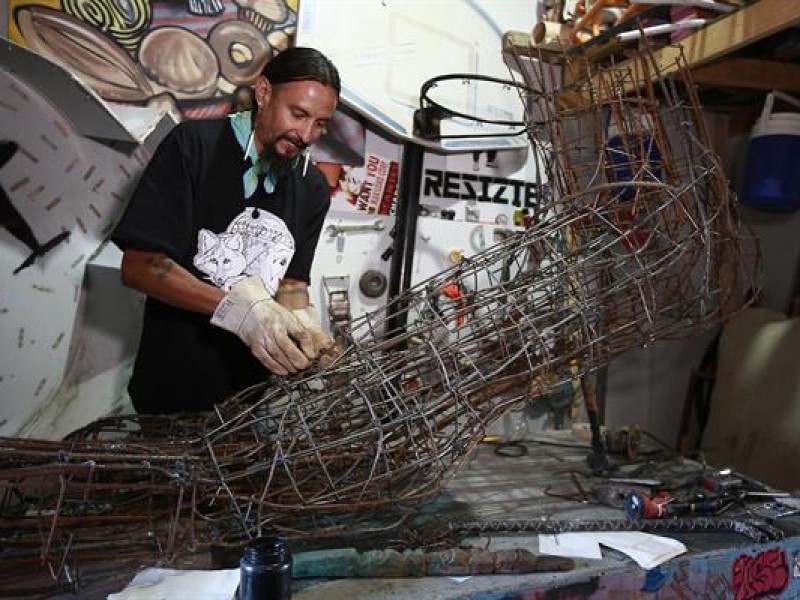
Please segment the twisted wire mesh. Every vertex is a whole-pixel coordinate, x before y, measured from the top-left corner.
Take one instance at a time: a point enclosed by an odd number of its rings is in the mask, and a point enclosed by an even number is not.
[[[598,69],[581,90],[552,86],[551,66],[536,60],[520,71],[526,88],[539,91],[521,98],[528,110],[531,147],[551,189],[528,230],[513,233],[492,247],[415,286],[384,307],[355,320],[338,332],[347,343],[343,355],[326,370],[248,389],[220,404],[213,413],[175,416],[129,416],[100,419],[60,441],[0,439],[2,541],[7,554],[47,564],[55,578],[63,577],[70,559],[109,552],[156,555],[166,559],[210,543],[237,544],[268,529],[295,535],[321,536],[398,526],[422,504],[437,496],[492,423],[520,402],[539,397],[631,350],[657,340],[688,335],[721,322],[744,304],[746,291],[756,288],[758,250],[744,241],[725,178],[711,146],[686,70],[681,84],[650,85],[652,57],[645,51],[626,69]]]

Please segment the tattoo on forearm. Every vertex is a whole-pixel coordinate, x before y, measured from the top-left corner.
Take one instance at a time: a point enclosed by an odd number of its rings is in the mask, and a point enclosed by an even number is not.
[[[170,258],[164,257],[159,257],[151,259],[151,263],[154,268],[156,272],[156,276],[160,279],[164,279],[175,264]]]

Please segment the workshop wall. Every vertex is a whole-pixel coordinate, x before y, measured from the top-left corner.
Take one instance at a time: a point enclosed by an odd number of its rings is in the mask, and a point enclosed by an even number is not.
[[[412,283],[416,284],[491,246],[514,229],[520,229],[547,187],[536,183],[538,169],[527,147],[508,150],[446,154],[424,153],[422,178],[420,182],[420,216],[417,223]],[[345,293],[350,319],[385,305],[390,263],[394,248],[394,232],[399,170],[402,159],[402,146],[367,124],[364,128],[364,157],[362,166],[345,166],[340,169],[339,184],[333,189],[331,208],[319,245],[312,276],[312,297],[324,316],[330,314],[330,293],[334,295],[335,309],[340,309]],[[337,233],[339,227],[359,227],[359,229]]]
[[[780,488],[790,490],[800,488],[800,471],[796,468],[800,455],[797,428],[800,417],[800,388],[796,365],[797,347],[800,342],[800,323],[797,302],[800,266],[800,212],[770,212],[742,206],[742,213],[760,244],[764,266],[763,288],[758,305],[741,313],[724,326],[719,340],[715,383],[712,394],[708,425],[702,439],[702,447],[708,460],[721,466],[728,466]],[[748,133],[728,136],[724,156],[734,189],[741,193],[744,185],[750,137]]]
[[[249,83],[271,55],[287,46],[297,17],[297,3],[276,1],[267,20],[232,2],[211,2],[180,6],[168,2],[137,3],[133,14],[111,16],[112,26],[94,22],[92,14],[69,2],[14,0],[9,4],[9,35],[15,42],[68,69],[112,106],[146,105],[181,118],[208,118],[228,113],[234,84]],[[56,370],[47,377],[32,359],[29,377],[36,377],[43,402],[29,403],[26,387],[8,392],[19,400],[20,414],[6,420],[2,434],[58,437],[103,413],[127,409],[125,387],[138,338],[142,298],[118,284],[119,252],[110,244],[86,252],[94,257],[73,281],[74,304],[67,313],[74,322],[62,339],[66,354],[51,362]],[[332,209],[327,225],[382,220],[383,230],[344,236],[323,235],[311,295],[325,315],[329,306],[327,292],[341,281],[347,281],[354,301],[353,317],[385,304],[385,290],[391,246],[402,144],[347,110],[336,113],[329,135],[314,148],[314,162],[340,171],[333,183]],[[429,227],[420,226],[415,282],[487,247],[514,219],[533,173],[527,170],[528,155],[525,141],[499,144],[513,150],[449,156],[426,155],[427,184],[423,192]],[[470,4],[466,13],[481,24],[481,36],[490,28],[497,44],[467,54],[474,63],[482,53],[496,54],[502,29],[511,25],[508,6],[503,8],[507,20],[502,27]],[[220,53],[223,26],[252,43],[237,50],[251,56],[248,66],[228,64],[241,55]],[[467,180],[474,177],[480,185],[474,199],[465,203],[449,196],[452,178],[460,180],[464,189],[472,189]],[[257,48],[245,32],[255,26],[268,45]],[[96,242],[109,232],[119,212],[109,213]],[[25,330],[22,325],[7,326],[8,335]],[[416,20],[410,26],[425,29],[425,21]],[[95,47],[97,53],[78,52],[83,47]],[[415,95],[418,87],[412,86],[401,93]],[[458,52],[462,49],[454,36],[448,35]],[[130,187],[116,193],[124,200]],[[492,62],[506,71],[499,57]],[[15,371],[7,380],[21,380]],[[529,13],[531,4],[518,3]],[[111,176],[105,185],[115,188]],[[109,166],[96,173],[101,178]],[[147,162],[140,157],[137,168]],[[157,60],[169,54],[170,61]],[[120,212],[125,202],[115,204]]]
[[[720,328],[684,340],[664,341],[617,359],[609,368],[607,419],[611,426],[637,422],[671,444],[676,440],[691,374],[699,365],[704,354],[716,340]],[[725,408],[713,409],[709,452],[720,465],[727,462],[756,476],[761,475],[780,486],[791,480],[800,485],[790,472],[776,477],[776,471],[788,455],[797,455],[794,443],[780,443],[781,456],[752,451],[752,440],[765,432],[769,419],[754,418],[757,414],[744,412],[738,408],[747,404],[760,407],[755,412],[761,415],[770,401],[787,407],[786,399],[797,394],[790,370],[780,371],[784,356],[775,356],[774,360],[753,363],[746,377],[734,379],[743,382],[738,388],[726,374],[716,376],[722,385],[714,393],[714,402]],[[800,269],[800,213],[781,213],[760,211],[740,205],[740,213],[745,223],[745,233],[753,236],[762,252],[763,281],[759,305],[777,321],[792,310],[792,303],[798,292],[798,273]],[[708,113],[708,124],[723,141],[719,151],[734,190],[740,195],[745,177],[749,134],[729,135],[730,116]],[[762,397],[763,403],[752,404],[752,390],[759,387],[751,382],[767,382],[778,372],[778,377],[770,385],[778,385],[785,391],[772,399]],[[747,359],[748,350],[742,347],[739,352],[729,350],[730,358],[726,360],[725,373],[736,372]],[[754,326],[750,330],[755,345],[763,332]],[[737,325],[736,333],[741,338],[741,325]],[[781,425],[791,422],[778,418]],[[753,372],[754,364],[762,365]]]
[[[763,308],[751,308],[737,315],[726,325],[720,339],[716,383],[713,393],[708,425],[703,438],[703,449],[710,464],[729,467],[782,489],[800,490],[800,438],[797,433],[800,422],[800,375],[797,368],[797,357],[800,350],[800,318],[787,319],[784,313]]]
[[[313,157],[329,173],[336,173],[331,209],[315,262],[312,284],[313,297],[324,318],[334,298],[337,320],[356,318],[385,304],[387,283],[394,247],[395,213],[403,142],[413,138],[414,112],[420,105],[420,90],[428,79],[452,73],[478,73],[508,80],[510,76],[500,52],[502,34],[513,26],[535,21],[537,2],[492,3],[451,0],[421,6],[408,3],[331,2],[304,0],[298,13],[297,44],[318,47],[337,64],[343,80],[342,99],[352,113],[349,119],[337,118],[328,137],[314,148]],[[485,125],[480,134],[503,133],[493,138],[427,141],[421,181],[417,183],[421,196],[411,280],[414,284],[490,246],[521,214],[533,201],[536,173],[525,136],[508,136],[509,127],[493,128]],[[517,91],[503,86],[482,89],[474,79],[437,84],[437,90],[448,89],[441,98],[469,114],[482,108],[501,115],[515,110],[521,119],[522,107]],[[457,120],[462,128],[479,125],[466,119],[441,119],[442,134]]]
[[[332,321],[342,324],[385,305],[394,232],[402,146],[382,134],[366,122],[359,121],[361,129],[355,147],[361,150],[361,160],[352,165],[338,165],[338,179],[332,191],[331,207],[318,246],[312,273],[311,296],[320,313],[324,326],[329,329]],[[356,227],[350,231],[336,232],[338,227]]]
[[[10,0],[0,24],[12,39],[67,67],[109,103],[121,102],[175,109],[185,118],[208,118],[228,113],[235,85],[252,82],[264,62],[291,43],[299,24],[297,0],[274,0],[270,15],[257,14],[242,2],[210,0],[187,4],[162,1],[134,3],[136,18],[115,15],[113,28],[96,23],[77,3],[48,0]],[[124,389],[138,332],[141,297],[115,287],[119,257],[113,247],[101,248],[102,237],[117,213],[109,210],[98,230],[74,233],[65,256],[23,271],[13,282],[21,290],[17,305],[26,307],[25,325],[14,323],[3,313],[3,345],[20,351],[4,358],[0,391],[9,411],[0,417],[0,434],[57,435],[106,411],[125,407]],[[351,110],[338,111],[329,136],[313,150],[315,162],[334,166],[332,208],[321,238],[312,280],[312,298],[327,324],[332,305],[331,292],[345,292],[346,308],[337,297],[336,309],[347,308],[347,318],[354,318],[385,303],[402,149],[399,139]],[[547,191],[537,183],[537,166],[523,143],[507,147],[454,153],[426,152],[420,184],[422,211],[418,224],[413,279],[416,283],[490,246],[509,229],[524,226],[525,209]],[[716,332],[707,332],[686,340],[657,343],[611,363],[606,414],[611,425],[636,423],[671,443],[675,438],[689,375]],[[800,247],[796,215],[768,215],[752,214],[765,257],[765,306],[784,311],[793,290]],[[498,39],[506,27],[525,29],[535,21],[536,3],[520,2],[526,7],[512,23],[480,17],[479,24]],[[106,164],[105,171],[116,173],[112,158],[119,152],[84,136],[76,141],[82,155]],[[26,258],[21,243],[4,229],[0,231],[0,258],[10,271]],[[16,171],[19,155],[0,171],[0,181],[7,191],[25,176]],[[450,47],[473,59],[458,36],[464,28],[451,26]],[[434,36],[422,12],[404,25]],[[409,85],[401,91],[408,96],[403,111],[412,113],[419,86]],[[346,41],[354,39],[327,21],[316,23],[317,31],[329,26],[333,38]],[[49,303],[40,301],[57,280],[60,313]],[[58,184],[75,197],[87,197],[86,183],[73,182],[81,188],[72,193],[70,178]],[[173,71],[160,58],[168,46],[180,57]],[[424,67],[455,70],[445,57],[438,55]],[[117,187],[122,198],[129,188],[108,175],[102,189]],[[27,203],[24,185],[9,195],[14,206]],[[90,55],[73,52],[76,43],[101,49]],[[364,230],[337,234],[336,226],[364,225]],[[133,174],[147,158],[142,152],[130,163]],[[58,112],[62,107],[48,99],[41,110]],[[484,48],[498,55],[497,44],[484,37]],[[75,230],[74,215],[64,213],[66,228]],[[91,239],[79,253],[75,240],[82,236]],[[397,38],[398,46],[411,56],[410,46]],[[360,60],[374,63],[382,57],[362,55]],[[381,79],[379,84],[397,88],[397,81]],[[234,52],[226,40],[243,40]],[[49,347],[47,359],[35,353]],[[31,365],[23,378],[19,365]],[[61,231],[62,222],[57,225],[48,235]],[[346,2],[336,6],[344,14]],[[396,37],[408,30],[393,30]]]
[[[3,349],[0,375],[0,434],[57,438],[99,416],[125,407],[125,393],[119,370],[132,360],[138,324],[137,298],[120,287],[117,260],[113,276],[103,276],[99,258],[106,237],[120,215],[142,169],[157,144],[175,122],[166,111],[132,109],[114,114],[109,106],[67,72],[37,54],[3,40],[0,67],[0,146],[3,160],[0,169],[0,217],[0,270],[4,274],[0,291],[0,345]]]
[[[299,9],[296,39],[298,44],[319,48],[338,66],[343,82],[342,97],[345,102],[396,139],[410,139],[415,128],[414,111],[420,107],[422,87],[432,78],[460,74],[475,74],[509,80],[509,72],[501,53],[503,33],[513,28],[528,27],[536,21],[538,2],[516,0],[505,2],[446,0],[425,3],[403,2],[382,2],[303,0]],[[427,89],[442,105],[468,115],[480,114],[499,118],[522,114],[522,108],[517,90],[456,77],[448,81],[438,80],[435,86]],[[467,119],[441,118],[436,126],[443,135],[469,132],[483,134],[483,139],[442,139],[429,136],[429,146],[446,151],[520,147],[526,143],[523,137],[488,137],[499,131],[507,134],[509,129]]]

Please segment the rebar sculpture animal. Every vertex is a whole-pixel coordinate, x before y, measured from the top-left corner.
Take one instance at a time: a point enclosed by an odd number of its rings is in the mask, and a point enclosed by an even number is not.
[[[550,72],[546,62],[533,61],[524,70],[526,87],[540,91],[527,98],[532,144],[553,193],[527,230],[513,233],[489,249],[408,290],[381,309],[365,315],[338,332],[349,344],[341,357],[325,371],[243,391],[208,414],[172,417],[127,416],[102,419],[59,441],[0,439],[3,557],[29,555],[49,565],[55,578],[63,576],[64,566],[94,552],[144,553],[165,559],[208,544],[237,544],[268,529],[300,537],[397,526],[421,503],[434,499],[483,436],[487,426],[519,402],[549,393],[559,385],[602,366],[628,350],[718,324],[743,305],[744,292],[752,287],[758,256],[744,253],[735,207],[717,158],[711,151],[699,106],[685,70],[680,80],[653,85],[653,58],[645,52],[627,68],[598,68],[585,87],[547,91]]]

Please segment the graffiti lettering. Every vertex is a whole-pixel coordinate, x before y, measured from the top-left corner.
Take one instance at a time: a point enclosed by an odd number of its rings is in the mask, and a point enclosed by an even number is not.
[[[476,200],[480,202],[489,202],[510,205],[522,208],[536,208],[540,195],[540,186],[535,183],[512,179],[429,169],[425,170],[422,195],[430,197],[457,200]]]
[[[784,550],[778,547],[766,551],[754,556],[744,555],[737,558],[733,565],[733,586],[736,600],[748,600],[776,594],[786,589],[789,579],[789,572],[787,558]]]

